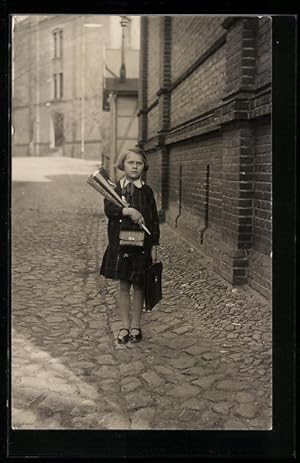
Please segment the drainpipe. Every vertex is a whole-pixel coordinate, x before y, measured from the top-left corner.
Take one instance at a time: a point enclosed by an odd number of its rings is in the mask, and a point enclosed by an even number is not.
[[[177,224],[178,220],[181,215],[182,203],[182,165],[180,165],[179,168],[179,198],[178,203],[179,205],[178,214],[175,219],[175,228],[177,228]]]
[[[206,170],[206,175],[205,194],[205,222],[204,226],[200,231],[200,244],[203,244],[203,240],[204,234],[208,227],[208,222],[209,202],[209,181],[210,171],[210,167],[211,166],[207,165]]]

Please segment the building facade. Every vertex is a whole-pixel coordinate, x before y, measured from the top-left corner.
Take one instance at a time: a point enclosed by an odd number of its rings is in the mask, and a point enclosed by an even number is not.
[[[183,16],[144,16],[141,20],[141,41],[139,110],[139,143],[148,154],[150,169],[147,177],[155,192],[162,219],[178,230],[186,240],[212,257],[217,271],[233,285],[247,283],[266,297],[271,297],[272,279],[272,200],[271,101],[272,62],[271,51],[271,19],[267,17]]]
[[[107,69],[118,67],[118,74],[121,66],[122,30],[119,16],[99,15],[55,15],[45,16],[31,15],[15,25],[13,37],[14,58],[13,63],[13,90],[12,117],[14,132],[12,143],[12,155],[34,155],[39,156],[52,154],[100,160],[110,155],[112,139],[110,106],[105,107],[103,96]],[[125,61],[129,75],[135,71],[137,79],[139,38],[139,17],[128,17],[124,34]]]
[[[125,40],[121,40],[124,47],[121,50],[122,59],[120,68],[120,55],[119,50],[113,49],[107,49],[106,54],[106,60],[104,86],[104,105],[110,112],[110,154],[104,157],[103,165],[115,181],[122,174],[116,167],[118,157],[120,153],[137,144],[138,132],[138,87],[139,65],[139,49],[125,48]],[[126,20],[123,16],[122,21],[123,33],[125,33],[125,24]]]

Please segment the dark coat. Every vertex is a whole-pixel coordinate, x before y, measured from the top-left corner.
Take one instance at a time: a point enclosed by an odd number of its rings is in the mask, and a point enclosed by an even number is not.
[[[100,274],[112,279],[120,279],[139,284],[143,284],[144,274],[145,268],[151,264],[151,249],[153,245],[158,245],[160,236],[159,222],[156,204],[153,192],[148,185],[144,184],[141,188],[134,188],[134,192],[129,205],[140,211],[144,218],[145,224],[151,233],[151,237],[146,233],[143,248],[134,248],[126,250],[120,248],[119,243],[119,235],[120,229],[125,230],[141,230],[137,224],[134,224],[130,218],[123,216],[122,211],[123,208],[115,205],[107,199],[104,199],[104,209],[105,213],[109,219],[108,226],[108,236],[109,244],[104,254],[100,270]],[[120,182],[118,182],[115,190],[120,197],[122,193]]]

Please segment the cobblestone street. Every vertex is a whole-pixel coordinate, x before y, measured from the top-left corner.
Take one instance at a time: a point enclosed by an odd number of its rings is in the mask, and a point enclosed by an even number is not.
[[[106,220],[102,209],[103,200],[86,182],[88,176],[96,167],[96,162],[54,157],[50,158],[13,158],[12,216],[12,424],[14,429],[154,429],[241,430],[263,430],[272,428],[272,316],[270,303],[248,288],[234,289],[215,273],[210,260],[178,237],[166,223],[161,226],[161,258],[164,265],[163,280],[163,299],[153,311],[143,315],[142,325],[144,340],[136,344],[118,345],[116,337],[120,324],[117,307],[118,282],[106,280],[97,274],[106,243]]]

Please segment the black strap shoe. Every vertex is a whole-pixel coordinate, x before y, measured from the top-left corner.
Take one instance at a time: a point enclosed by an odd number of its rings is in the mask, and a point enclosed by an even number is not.
[[[129,329],[125,328],[121,328],[119,331],[118,335],[117,340],[119,344],[125,344],[129,342],[129,337],[130,339],[129,333]],[[122,330],[124,332],[126,332],[126,334],[121,335]]]
[[[142,332],[141,328],[131,328],[130,333],[129,339],[132,343],[141,341],[142,339]],[[137,333],[135,334],[132,333],[132,331],[137,331]]]

